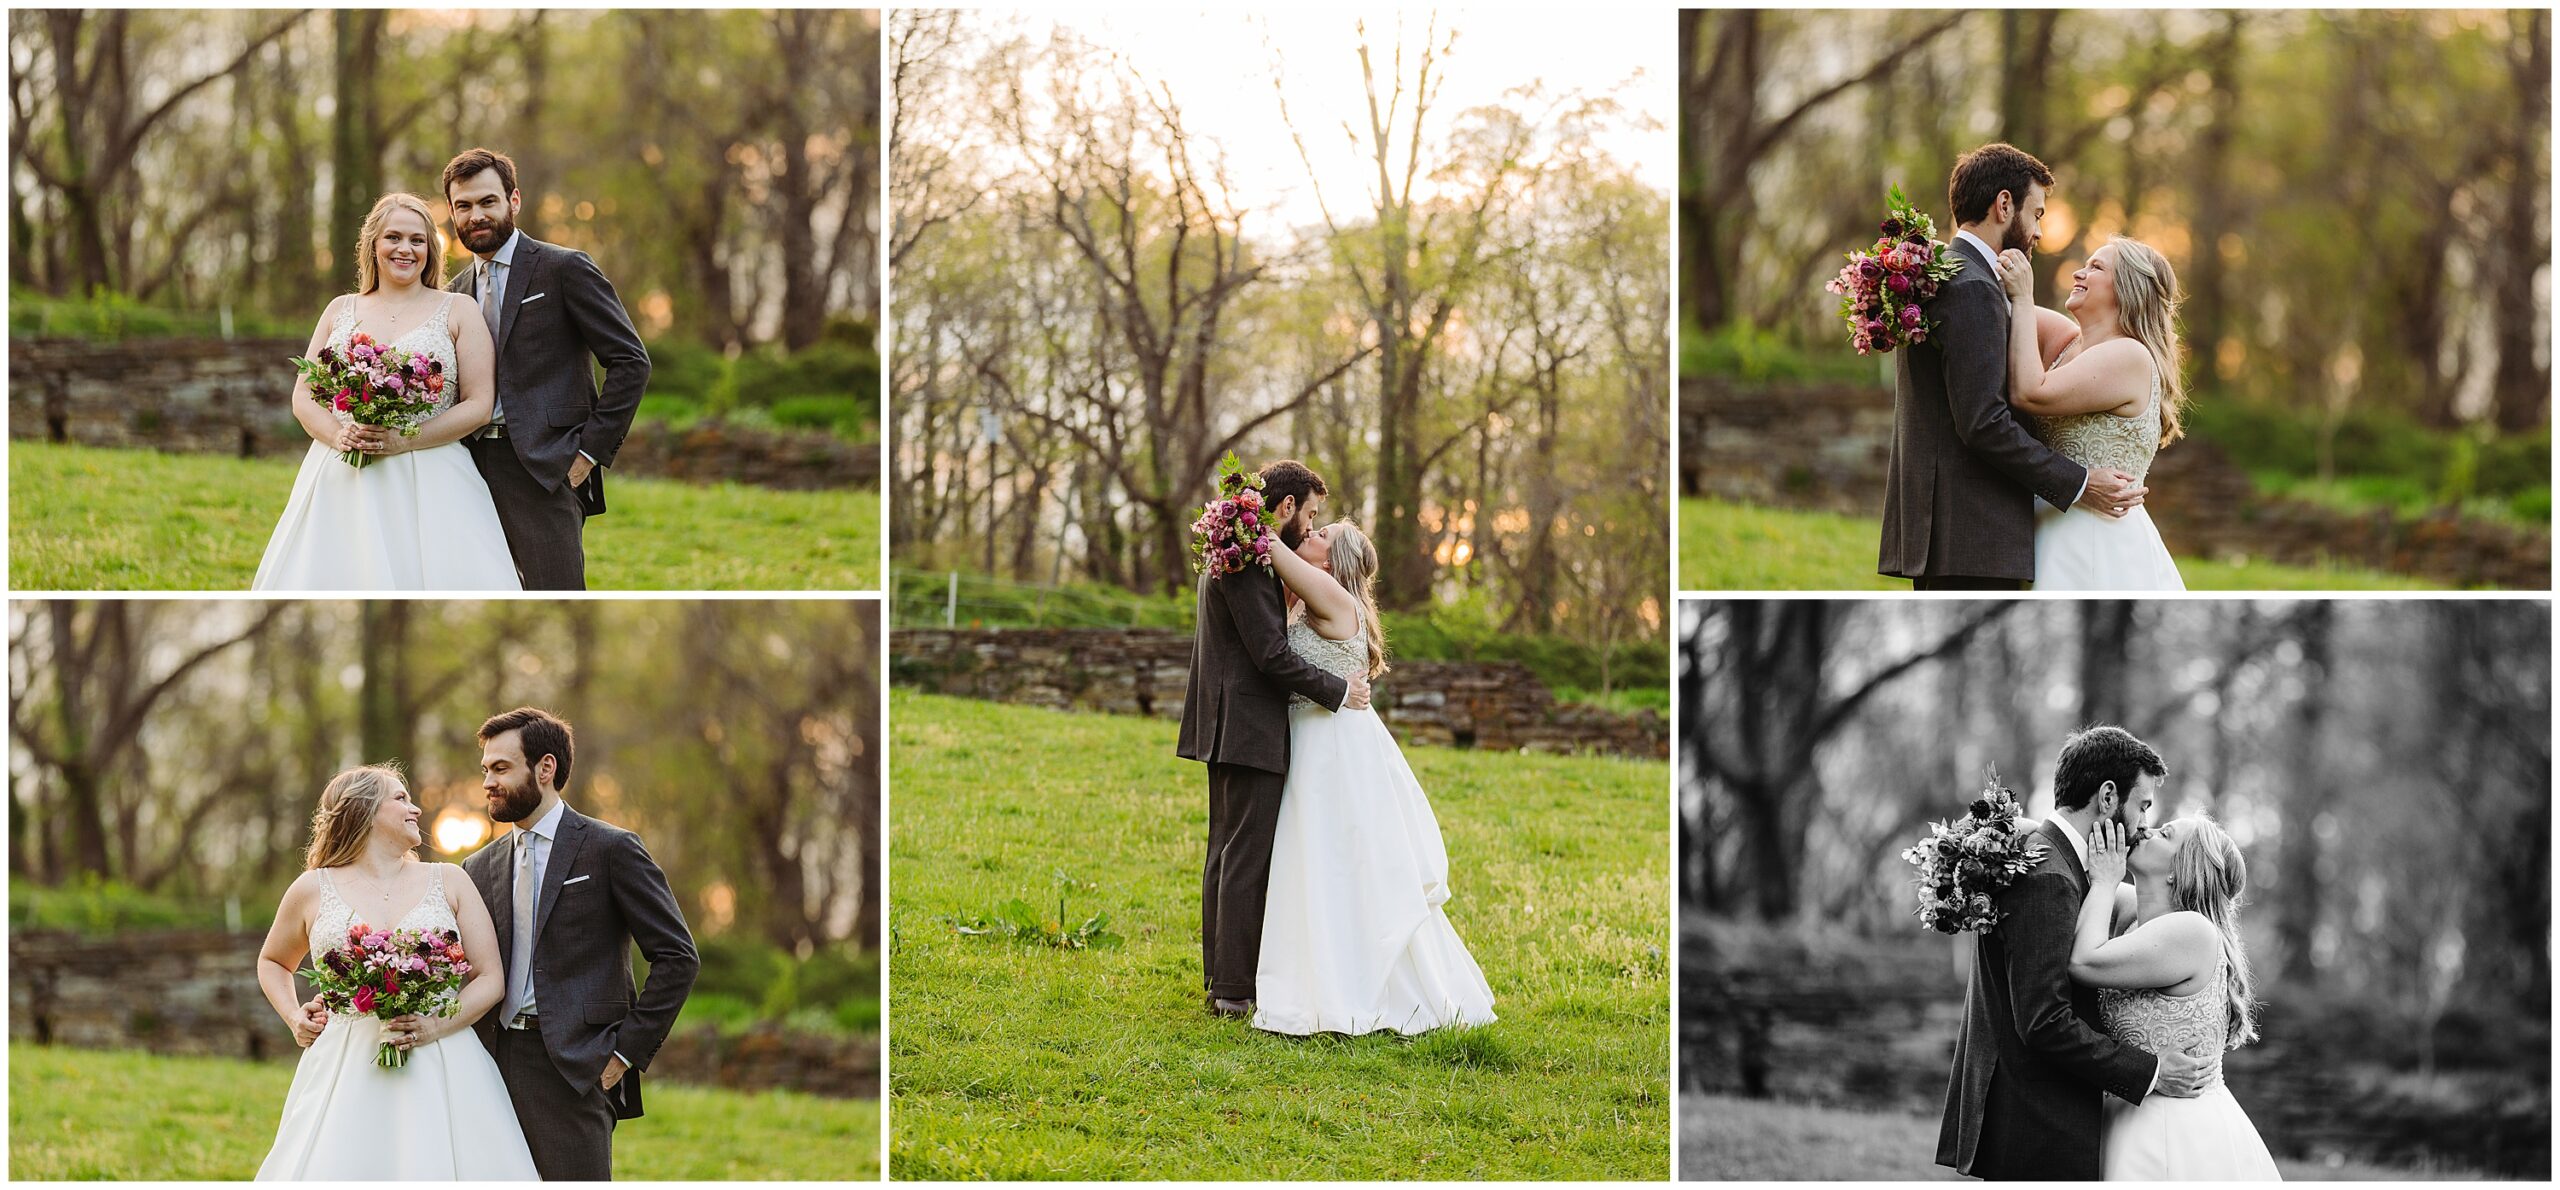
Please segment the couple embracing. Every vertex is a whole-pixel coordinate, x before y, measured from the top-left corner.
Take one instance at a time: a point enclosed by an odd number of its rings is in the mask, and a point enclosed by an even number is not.
[[[2073,273],[2061,312],[2037,306],[2030,253],[2039,241],[2053,173],[2033,156],[2007,144],[1988,144],[1961,157],[1949,177],[1949,201],[1958,230],[1952,250],[1962,269],[1919,308],[1938,328],[1925,340],[1897,353],[1895,412],[1878,569],[1924,590],[1954,590],[2125,591],[2184,590],[2178,567],[2143,506],[2147,476],[2158,449],[2178,439],[2185,396],[2175,318],[2180,297],[2174,270],[2157,249],[2121,236],[2096,249]]]
[[[2266,1181],[2280,1178],[2270,1153],[2222,1078],[2222,1055],[2257,1038],[2253,983],[2237,916],[2247,877],[2241,851],[2220,825],[2202,814],[2151,826],[2153,796],[2167,766],[2152,747],[2117,726],[2096,726],[2074,735],[2063,746],[2054,778],[2055,813],[2037,830],[2035,866],[1994,895],[1998,921],[1978,936],[1935,1162],[1985,1180]]]
[[[419,860],[421,810],[397,769],[379,764],[347,770],[329,783],[314,814],[307,870],[287,889],[257,960],[261,991],[303,1049],[260,1180],[610,1180],[616,1122],[643,1115],[640,1077],[675,1023],[698,969],[698,956],[675,896],[637,835],[579,813],[564,803],[574,745],[569,724],[537,708],[521,708],[491,718],[480,728],[482,783],[491,817],[516,829],[455,866]],[[307,954],[316,959],[365,929],[435,931],[457,936],[471,968],[454,1012],[444,1017],[337,1015],[295,993],[294,973]],[[649,962],[646,989],[635,992],[629,956],[635,945]],[[384,1067],[375,1056],[384,1044],[404,1052],[406,1065]]]
[[[1370,708],[1370,680],[1387,671],[1385,640],[1373,592],[1380,559],[1368,538],[1348,520],[1315,527],[1327,484],[1305,464],[1283,459],[1260,470],[1262,506],[1280,529],[1267,547],[1270,565],[1202,575],[1197,589],[1195,639],[1177,752],[1208,766],[1209,824],[1202,888],[1202,947],[1207,1009],[1222,1017],[1249,1018],[1255,1028],[1286,1035],[1404,1033],[1493,1022],[1493,991],[1443,911],[1450,894],[1448,855],[1433,809],[1383,720]]]
[[[650,373],[649,357],[611,285],[587,254],[527,237],[515,224],[522,204],[514,163],[503,154],[475,147],[452,159],[441,178],[457,237],[476,259],[447,282],[444,245],[426,201],[407,192],[384,195],[369,213],[356,240],[356,291],[332,300],[316,324],[305,356],[345,358],[371,350],[355,338],[432,361],[433,409],[412,434],[360,423],[314,399],[307,377],[293,385],[290,410],[313,440],[251,586],[255,590],[585,590],[584,521],[606,510],[603,478],[632,424]]]

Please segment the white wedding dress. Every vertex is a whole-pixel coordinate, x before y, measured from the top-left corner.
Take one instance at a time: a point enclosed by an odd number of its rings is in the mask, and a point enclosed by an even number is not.
[[[2110,518],[2076,505],[2057,511],[2039,501],[2034,547],[2035,591],[2182,591],[2186,589],[2173,558],[2144,506],[2137,506],[2122,518]],[[2130,418],[2102,412],[2030,419],[2038,435],[2059,452],[2088,468],[2112,468],[2143,479],[2160,447],[2163,385],[2155,368],[2149,400],[2142,413]]]
[[[252,584],[252,590],[522,590],[491,494],[464,444],[458,442],[377,458],[361,469],[348,465],[336,451],[315,441],[310,447]],[[448,319],[453,300],[449,295],[433,317],[387,345],[441,359],[449,382],[438,412],[459,398],[459,365]],[[342,354],[357,328],[355,299],[349,298],[327,342]]]
[[[2150,1093],[2138,1105],[2107,1096],[2101,1144],[2102,1177],[2108,1181],[2274,1181],[2282,1179],[2271,1155],[2244,1110],[2221,1079],[2221,1058],[2227,1047],[2227,965],[2220,965],[2206,988],[2188,996],[2172,996],[2158,990],[2100,989],[2101,1023],[2111,1036],[2155,1054],[2189,1050],[2207,1058],[2214,1085],[2193,1099]]]
[[[257,1174],[257,1180],[369,1182],[373,1181],[540,1180],[498,1067],[473,1031],[467,1029],[411,1050],[404,1068],[386,1069],[375,1064],[382,1023],[372,1016],[333,1015],[321,1035],[302,1054],[286,1096],[274,1144]],[[359,919],[323,870],[324,902],[310,929],[314,956],[345,942],[349,925]],[[458,930],[438,865],[426,897],[389,928]]]
[[[1450,895],[1448,856],[1430,804],[1386,726],[1373,709],[1329,711],[1294,695],[1289,710],[1291,759],[1277,820],[1258,969],[1254,1028],[1285,1034],[1396,1032],[1415,1034],[1450,1025],[1479,1025],[1495,1021],[1492,989],[1442,910]],[[1366,673],[1366,639],[1335,641],[1321,637],[1300,617],[1287,629],[1291,648],[1308,661],[1341,677]]]

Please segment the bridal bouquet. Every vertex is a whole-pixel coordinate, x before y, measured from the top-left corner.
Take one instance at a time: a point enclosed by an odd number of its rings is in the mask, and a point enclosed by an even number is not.
[[[354,333],[343,356],[334,348],[324,348],[313,358],[294,357],[289,361],[308,383],[315,400],[357,424],[391,428],[408,437],[433,413],[447,382],[441,360],[381,345],[364,332]],[[375,458],[360,451],[346,451],[339,457],[357,469],[368,465]]]
[[[405,1015],[445,1016],[457,1011],[460,992],[474,970],[456,933],[448,930],[379,930],[360,922],[350,925],[346,942],[319,955],[311,980],[322,1002],[333,1013],[352,1013],[387,1020]],[[375,1065],[386,1068],[405,1068],[408,1052],[389,1042],[379,1045]]]
[[[1246,470],[1231,451],[1220,463],[1219,497],[1205,505],[1192,525],[1193,571],[1216,577],[1242,572],[1248,565],[1272,566],[1270,540],[1265,533],[1278,528],[1266,516],[1261,493],[1263,482],[1259,474]]]
[[[1971,802],[1965,815],[1955,821],[1931,823],[1931,834],[1901,854],[1917,868],[1918,914],[1929,928],[1948,934],[1986,931],[1999,920],[1992,897],[2034,866],[2040,854],[2013,793],[1999,784],[1995,775],[1987,776],[1984,791]]]
[[[1935,240],[1932,220],[1906,200],[1898,185],[1890,190],[1887,216],[1880,225],[1880,236],[1868,250],[1848,252],[1845,268],[1825,286],[1827,291],[1840,297],[1840,313],[1848,325],[1852,346],[1862,355],[1925,342],[1937,327],[1922,313],[1921,304],[1936,294],[1940,284],[1957,276],[1963,265],[1950,247]]]

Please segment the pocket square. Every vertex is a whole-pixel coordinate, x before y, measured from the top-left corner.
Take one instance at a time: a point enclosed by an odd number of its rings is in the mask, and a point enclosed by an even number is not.
[[[527,296],[519,305],[527,305],[540,300],[547,296],[547,291]]]
[[[592,875],[581,875],[567,879],[563,883],[563,888],[585,881],[592,879]]]

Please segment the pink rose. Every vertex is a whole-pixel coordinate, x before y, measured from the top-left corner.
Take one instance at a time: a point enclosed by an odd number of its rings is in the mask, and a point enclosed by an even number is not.
[[[368,986],[360,986],[353,996],[353,1009],[360,1014],[371,1013],[377,1004],[373,989]]]

